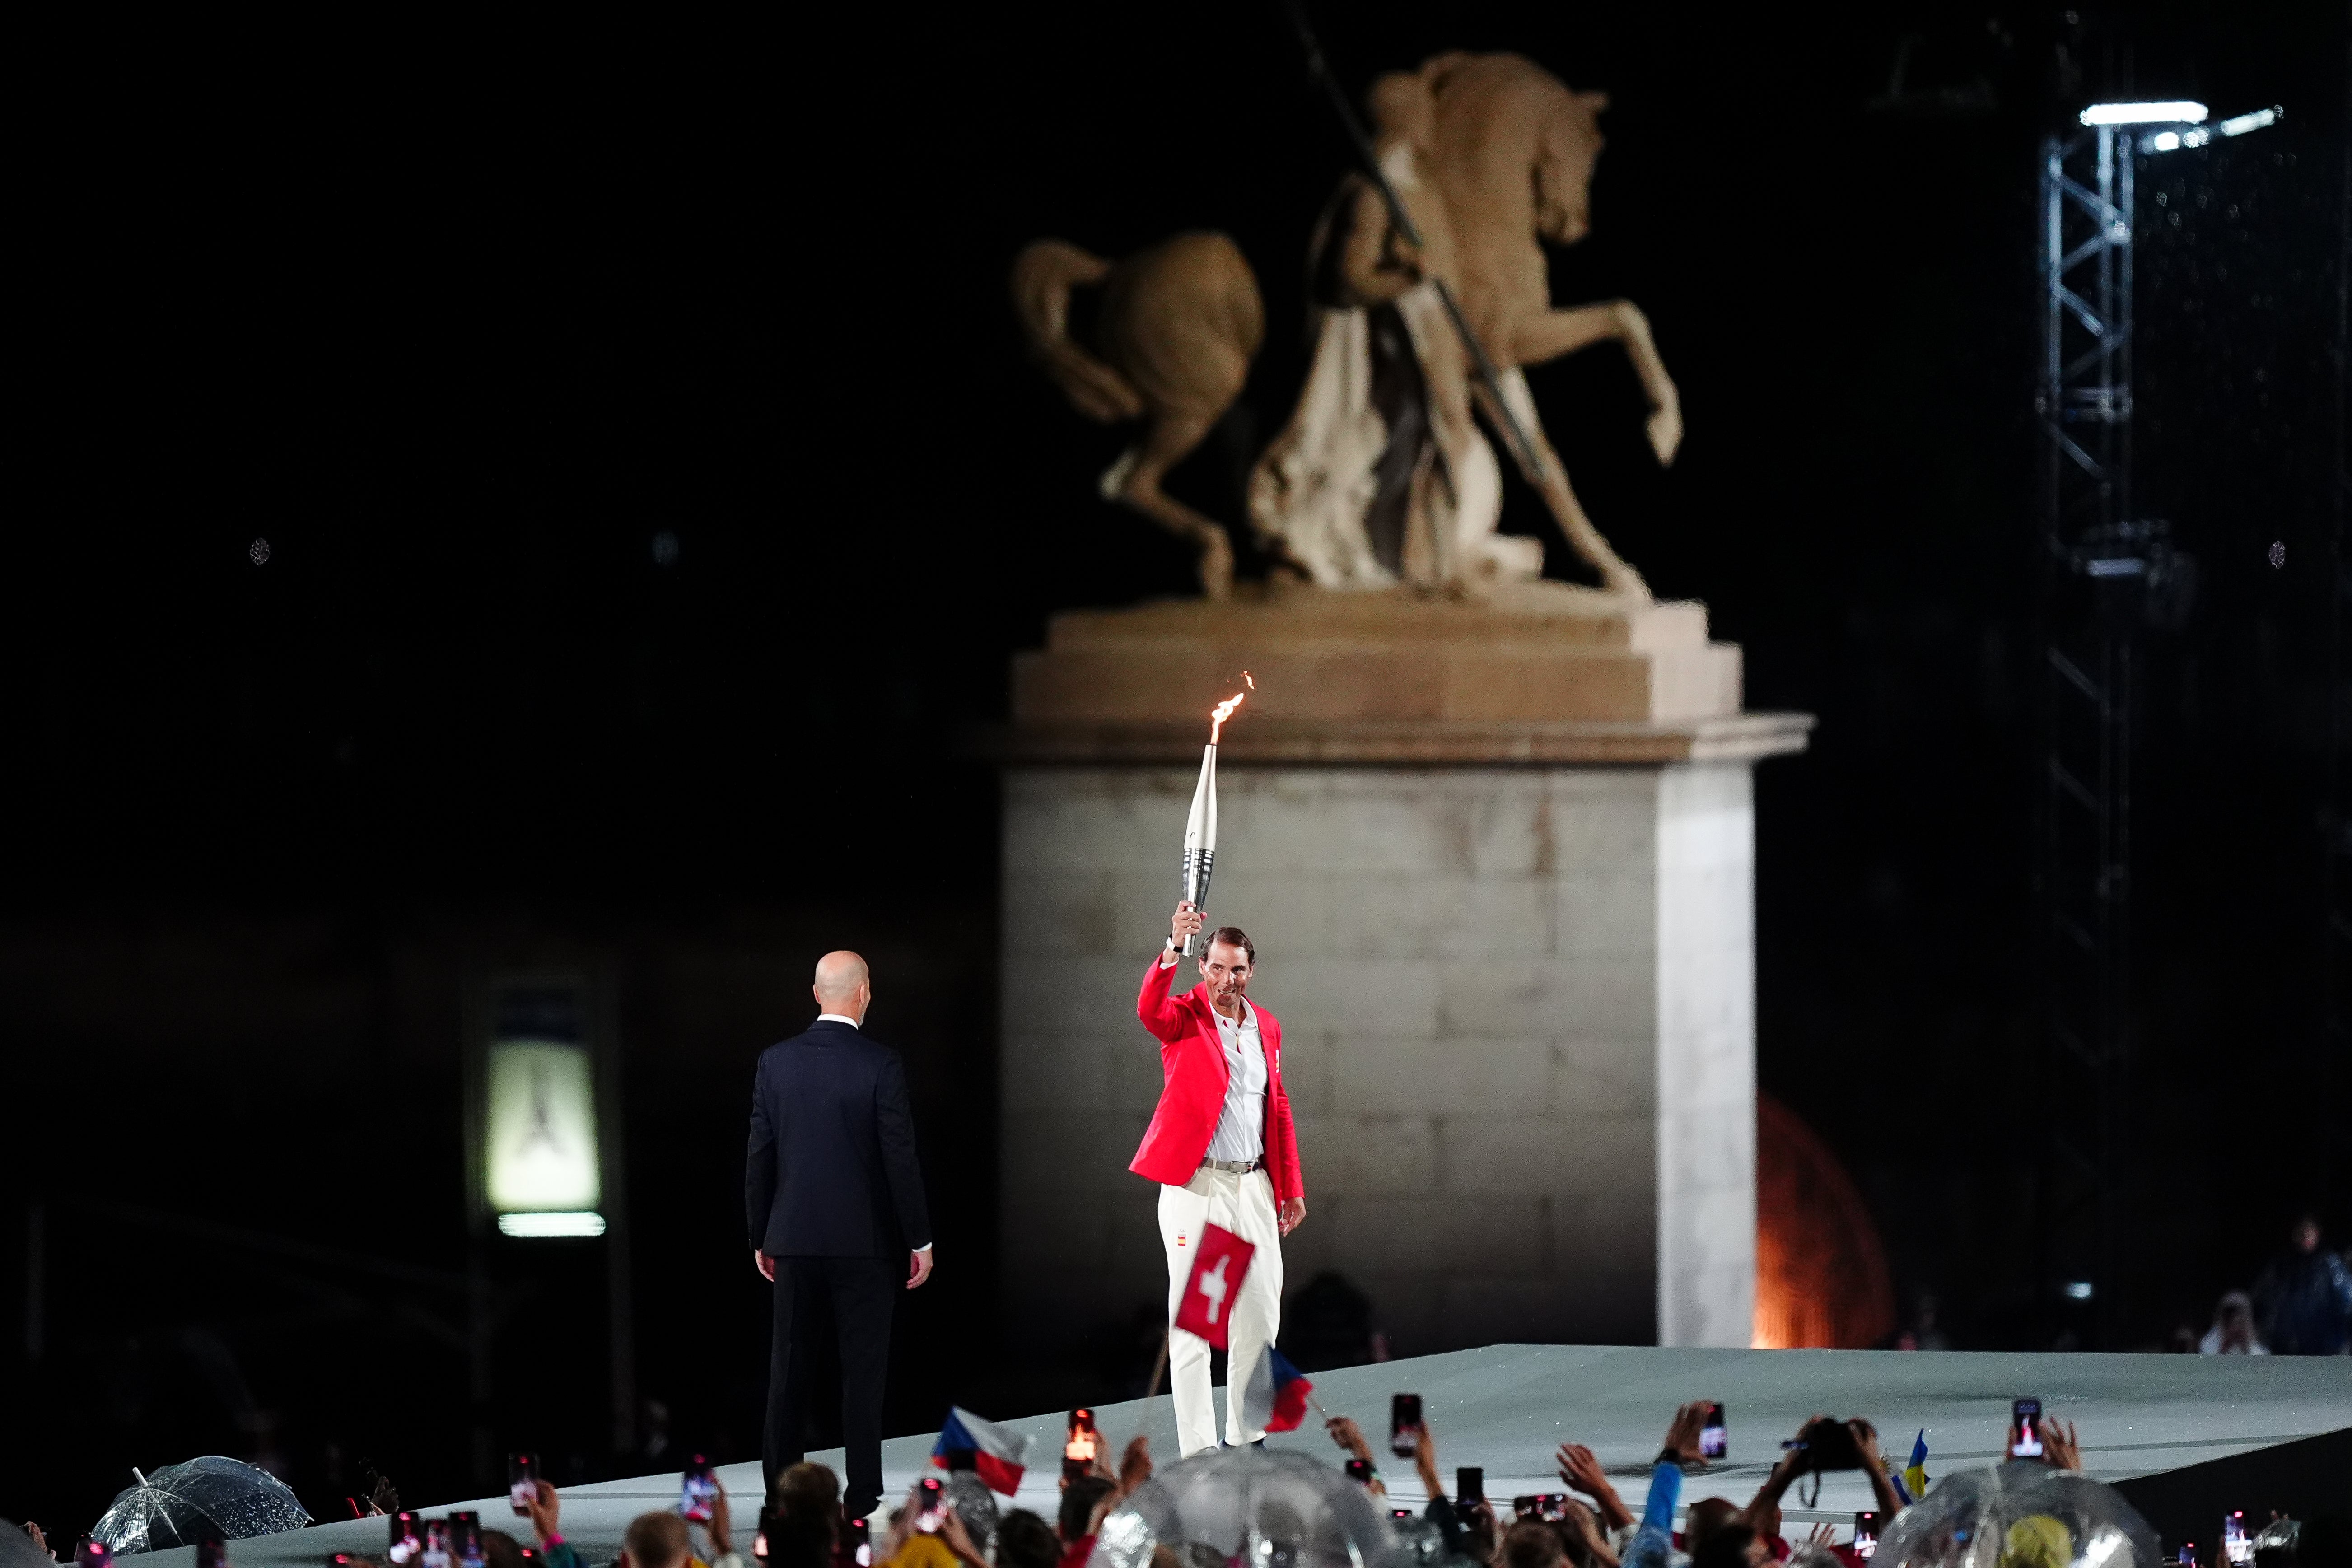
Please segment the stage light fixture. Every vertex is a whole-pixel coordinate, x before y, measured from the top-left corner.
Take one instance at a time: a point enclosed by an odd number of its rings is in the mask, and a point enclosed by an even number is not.
[[[605,1234],[606,1223],[602,1215],[592,1211],[576,1212],[538,1212],[505,1214],[499,1216],[498,1226],[502,1235],[521,1237],[598,1237]]]
[[[2187,124],[2178,129],[2168,128],[2141,138],[2138,149],[2145,153],[2158,153],[2206,145],[2218,137],[2234,137],[2277,123],[2284,116],[2283,106],[2273,106],[2230,118],[2210,125]]]
[[[2159,101],[2095,104],[2080,111],[2080,123],[2086,127],[2168,123],[2200,124],[2208,116],[2207,105],[2192,100],[2165,100]]]
[[[2067,1282],[2063,1289],[2065,1296],[2070,1300],[2080,1301],[2092,1300],[2095,1293],[2094,1283],[2085,1279]]]

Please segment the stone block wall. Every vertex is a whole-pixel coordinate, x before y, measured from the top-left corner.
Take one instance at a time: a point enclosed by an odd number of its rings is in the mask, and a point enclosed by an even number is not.
[[[1291,1289],[1333,1268],[1367,1291],[1399,1354],[1507,1341],[1747,1345],[1754,1280],[1752,817],[1749,767],[1744,762],[1655,766],[1221,767],[1222,834],[1208,915],[1249,931],[1260,955],[1251,994],[1283,1020],[1283,1072],[1296,1116],[1311,1214],[1284,1247]],[[1011,767],[1005,775],[1001,1078],[1003,1278],[1015,1331],[1055,1339],[1165,1298],[1152,1185],[1126,1171],[1160,1088],[1156,1045],[1134,1019],[1133,996],[1177,896],[1177,857],[1192,769]]]

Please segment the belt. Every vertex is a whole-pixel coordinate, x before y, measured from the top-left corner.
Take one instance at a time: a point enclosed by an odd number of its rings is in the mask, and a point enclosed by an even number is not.
[[[1265,1162],[1260,1159],[1238,1162],[1212,1159],[1202,1159],[1202,1168],[1234,1174],[1245,1174],[1263,1169]]]

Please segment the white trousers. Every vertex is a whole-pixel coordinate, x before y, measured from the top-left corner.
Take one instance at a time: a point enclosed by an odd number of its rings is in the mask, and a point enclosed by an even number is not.
[[[1283,1275],[1277,1214],[1269,1175],[1264,1169],[1238,1175],[1202,1168],[1183,1186],[1162,1185],[1157,1212],[1169,1268],[1170,1364],[1181,1458],[1218,1447],[1211,1378],[1211,1347],[1203,1338],[1172,1325],[1204,1226],[1213,1223],[1256,1248],[1228,1321],[1227,1441],[1238,1445],[1254,1442],[1266,1434],[1246,1426],[1243,1411],[1245,1387],[1264,1351],[1278,1335]]]

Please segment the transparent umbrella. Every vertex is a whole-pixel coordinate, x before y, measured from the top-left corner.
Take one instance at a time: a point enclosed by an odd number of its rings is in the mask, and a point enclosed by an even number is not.
[[[1088,1568],[1150,1568],[1156,1548],[1170,1548],[1181,1568],[1391,1568],[1397,1550],[1395,1538],[1364,1489],[1335,1469],[1303,1455],[1244,1448],[1201,1455],[1168,1467],[1134,1492],[1104,1522]]]
[[[235,1458],[209,1455],[164,1468],[150,1477],[133,1469],[138,1484],[120,1493],[90,1533],[120,1555],[194,1543],[203,1539],[238,1540],[291,1531],[313,1522],[290,1489],[268,1471]]]
[[[1871,1568],[2159,1568],[2161,1550],[2150,1527],[2116,1489],[2086,1477],[2031,1462],[2012,1462],[1990,1468],[1958,1472],[1938,1482],[1924,1500],[1899,1513],[1884,1532]]]

